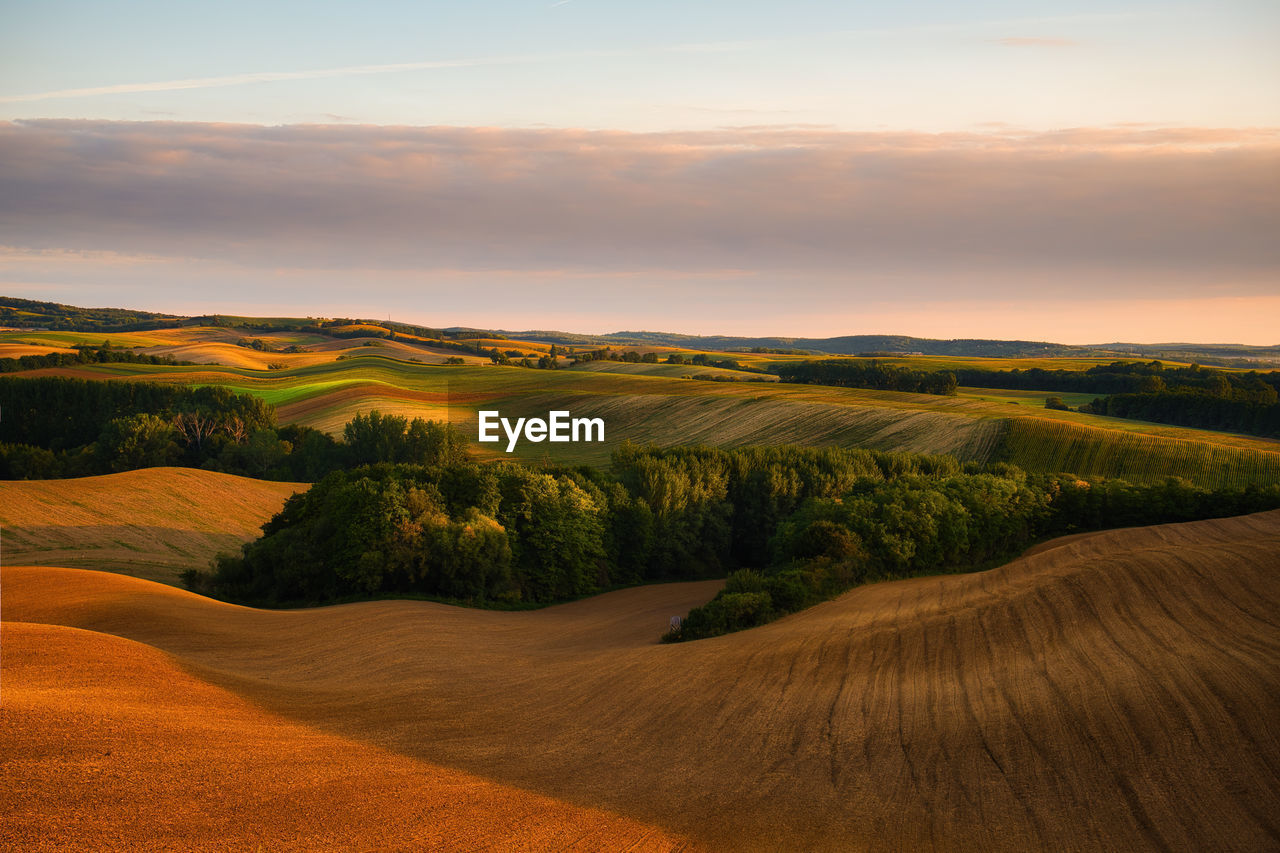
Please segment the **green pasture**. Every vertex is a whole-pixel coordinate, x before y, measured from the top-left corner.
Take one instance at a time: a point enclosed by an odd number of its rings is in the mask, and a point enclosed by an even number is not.
[[[1067,406],[1074,408],[1090,403],[1100,395],[1088,393],[1055,392],[1020,390],[994,389],[963,386],[957,389],[957,396],[982,402],[1001,403],[1013,403],[1034,408],[1043,409],[1046,400],[1051,397],[1057,397]]]
[[[575,371],[616,373],[635,375],[659,376],[671,378],[689,378],[699,376],[713,377],[718,376],[740,381],[760,380],[769,381],[777,381],[777,377],[771,375],[716,367],[685,364],[681,365],[662,363],[637,363],[603,360],[580,363],[568,369]]]
[[[334,431],[355,413],[373,408],[431,417],[447,416],[474,439],[478,410],[495,408],[508,418],[545,417],[548,410],[568,410],[576,417],[601,417],[607,424],[604,444],[521,443],[509,458],[504,445],[476,445],[485,457],[577,464],[606,464],[613,448],[623,441],[664,445],[703,443],[721,446],[785,443],[947,453],[967,461],[1005,460],[1033,471],[1066,471],[1149,482],[1176,475],[1203,485],[1242,485],[1280,480],[1280,442],[1242,436],[1043,409],[1045,396],[1061,396],[1068,405],[1078,405],[1094,396],[969,388],[952,397],[769,382],[718,382],[684,379],[690,366],[605,363],[551,371],[485,364],[436,365],[399,361],[370,346],[351,358],[280,371],[222,366],[96,365],[81,369],[108,378],[224,385],[238,392],[254,394],[286,411],[289,420]]]

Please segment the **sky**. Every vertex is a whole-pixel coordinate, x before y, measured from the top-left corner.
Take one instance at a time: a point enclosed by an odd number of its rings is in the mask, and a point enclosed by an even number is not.
[[[74,304],[191,313],[384,317],[439,326],[800,336],[867,334],[1041,339],[1070,343],[1187,341],[1280,344],[1280,6],[1272,2],[994,2],[956,3],[550,1],[303,3],[0,2],[0,293]]]

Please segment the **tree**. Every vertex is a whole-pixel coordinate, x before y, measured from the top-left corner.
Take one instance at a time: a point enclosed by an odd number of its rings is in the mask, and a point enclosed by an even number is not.
[[[375,409],[366,414],[358,414],[345,425],[343,434],[349,461],[353,466],[381,462],[397,462],[408,426],[408,419],[402,416],[382,414]]]
[[[357,415],[343,428],[347,459],[353,465],[373,464],[381,462],[444,465],[462,461],[466,454],[466,443],[461,434],[452,425],[416,418],[411,423],[406,417],[381,413],[373,409],[366,415]]]
[[[107,468],[116,472],[148,467],[173,465],[181,453],[176,441],[176,431],[171,423],[153,414],[144,413],[111,420],[103,430],[97,442],[97,453]]]

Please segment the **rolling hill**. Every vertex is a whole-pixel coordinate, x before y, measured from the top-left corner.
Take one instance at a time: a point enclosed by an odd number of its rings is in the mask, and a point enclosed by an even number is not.
[[[522,348],[543,349],[545,344],[590,347],[658,347],[700,351],[745,351],[755,348],[803,350],[817,354],[855,354],[867,352],[919,353],[923,355],[991,358],[1120,357],[1154,358],[1226,365],[1239,363],[1280,364],[1280,346],[1253,346],[1229,344],[1162,343],[1150,344],[1116,343],[1073,345],[1039,341],[974,339],[936,339],[897,335],[851,335],[822,338],[759,336],[691,335],[667,332],[625,331],[596,335],[550,330],[508,331],[452,326],[441,331],[483,341],[485,346],[526,343]],[[263,318],[214,315],[191,317],[115,308],[87,308],[0,296],[0,324],[17,328],[77,331],[86,333],[117,332],[233,324],[298,328],[317,322],[312,318]],[[377,333],[390,327],[402,332],[417,327],[389,321],[351,320],[334,327],[343,331],[362,330]]]
[[[65,480],[31,481],[0,481],[0,525],[3,529],[4,562],[109,569],[167,583],[176,583],[181,570],[207,567],[216,553],[236,551],[242,543],[260,536],[260,527],[276,513],[292,493],[308,488],[306,484],[267,482],[213,472],[182,468],[152,468],[109,475]]]
[[[488,358],[444,346],[458,344],[401,333],[393,340],[361,336],[379,326],[351,325],[340,339],[301,329],[302,320],[293,327],[262,330],[222,326],[195,326],[114,333],[24,330],[0,333],[0,345],[15,352],[62,351],[75,344],[102,344],[198,362],[188,366],[121,363],[91,364],[31,370],[17,376],[59,375],[108,380],[220,385],[256,395],[276,407],[278,420],[338,433],[350,418],[374,409],[403,416],[450,420],[474,436],[479,409],[498,409],[508,416],[542,417],[552,408],[606,420],[606,442],[593,444],[520,443],[514,456],[526,462],[607,465],[613,449],[623,441],[662,445],[702,443],[719,446],[788,442],[814,446],[849,446],[951,454],[966,462],[1008,461],[1030,471],[1124,478],[1146,484],[1177,475],[1205,487],[1243,487],[1280,481],[1280,441],[1043,408],[1049,392],[964,388],[952,397],[780,383],[760,371],[791,357],[762,353],[733,355],[743,368],[588,360],[559,371],[490,364]],[[1107,360],[1076,355],[1052,359],[945,355],[892,358],[889,363],[932,371],[959,367],[1076,369]],[[480,343],[514,351],[544,352],[550,344],[495,338]],[[491,459],[507,455],[493,445],[480,445],[477,452]],[[1082,393],[1070,399],[1077,405],[1093,397]]]
[[[440,767],[556,801],[511,799],[440,819],[438,841],[463,826],[484,840],[514,821],[554,824],[563,804],[625,816],[619,825],[593,811],[580,844],[592,848],[592,826],[663,846],[678,836],[715,849],[893,849],[1074,850],[1273,849],[1280,841],[1280,747],[1273,728],[1280,711],[1280,511],[1238,518],[1107,532],[1061,541],[992,571],[876,584],[754,630],[673,647],[655,644],[669,617],[714,594],[716,582],[635,588],[534,612],[471,611],[423,602],[375,602],[304,611],[271,612],[235,607],[122,575],[43,567],[4,569],[7,695],[17,699],[1,730],[6,755],[22,755],[2,782],[23,810],[2,830],[29,838],[126,839],[118,814],[154,790],[162,813],[172,788],[200,796],[223,769],[242,780],[246,749],[262,772],[229,802],[257,796],[232,838],[286,838],[296,814],[316,815],[302,828],[336,845],[343,836],[330,817],[374,774],[371,804],[385,803],[389,784],[432,786]],[[227,810],[213,803],[211,813],[176,812],[162,830],[209,838],[228,825]],[[149,714],[139,697],[167,678],[178,687],[160,706],[158,746],[131,752]],[[397,839],[405,810],[352,807],[352,823],[373,838]],[[217,726],[184,710],[204,697],[231,715]],[[83,815],[120,791],[102,837]],[[310,748],[332,748],[336,769],[317,768]],[[76,759],[41,761],[43,743]],[[230,748],[214,756],[205,741],[225,738]],[[279,715],[279,733],[253,715]],[[375,745],[387,753],[355,752],[351,743]]]
[[[623,441],[664,445],[703,443],[719,446],[788,442],[818,446],[851,446],[952,454],[965,461],[1005,460],[1029,470],[1127,478],[1139,482],[1155,482],[1178,475],[1205,487],[1260,485],[1280,480],[1280,441],[1044,409],[1043,395],[974,389],[953,397],[769,382],[715,382],[684,379],[665,369],[676,365],[637,365],[637,372],[597,369],[591,362],[571,369],[539,370],[483,364],[442,365],[408,361],[391,347],[357,347],[293,355],[296,364],[275,371],[222,365],[186,366],[107,364],[33,371],[27,375],[63,375],[114,380],[217,384],[256,395],[275,406],[280,423],[298,423],[336,433],[356,414],[376,409],[409,417],[449,419],[474,436],[479,409],[497,409],[509,416],[544,416],[550,409],[566,409],[578,416],[605,417],[607,426],[604,444],[519,444],[516,459],[574,464],[607,464],[612,449]],[[492,446],[479,445],[476,450],[494,458],[506,455]]]
[[[0,725],[7,768],[0,786],[5,805],[0,848],[31,851],[250,850],[290,851],[375,849],[386,850],[442,849],[461,839],[482,849],[626,849],[650,853],[691,849],[666,833],[599,810],[577,807],[310,728],[269,713],[242,698],[197,678],[179,661],[151,647],[109,635],[49,625],[9,622],[4,624],[5,706]]]

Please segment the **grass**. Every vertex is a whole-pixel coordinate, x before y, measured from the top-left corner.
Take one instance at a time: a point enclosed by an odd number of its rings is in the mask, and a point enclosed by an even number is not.
[[[1075,408],[1093,402],[1100,394],[997,389],[966,387],[957,388],[957,396],[982,402],[1013,403],[1038,409],[1044,409],[1045,401],[1051,397],[1058,397],[1065,405]]]
[[[1084,425],[1041,419],[1024,418],[1010,420],[1000,446],[1001,457],[1030,471],[1061,472],[1112,477],[1140,483],[1158,482],[1169,476],[1177,476],[1206,487],[1243,487],[1252,483],[1263,484],[1280,482],[1280,453],[1131,431],[1109,430]]]
[[[967,388],[950,397],[767,382],[709,382],[682,378],[696,373],[750,379],[759,374],[688,365],[594,362],[556,371],[497,366],[470,355],[462,366],[441,363],[457,353],[399,342],[378,341],[379,346],[363,346],[360,339],[320,341],[301,354],[261,353],[228,344],[243,335],[271,338],[230,328],[162,330],[145,336],[191,352],[201,347],[286,364],[284,369],[268,370],[256,363],[184,366],[110,364],[79,367],[67,373],[106,379],[224,385],[275,404],[280,422],[302,424],[337,433],[352,416],[375,409],[404,416],[452,420],[474,436],[479,409],[496,409],[509,417],[545,416],[552,408],[606,420],[606,441],[601,444],[520,443],[510,458],[496,445],[478,445],[482,456],[573,464],[606,464],[613,448],[623,441],[664,445],[702,443],[723,446],[780,443],[948,453],[968,462],[1002,458],[1034,471],[1061,470],[1150,481],[1174,474],[1203,485],[1273,483],[1280,468],[1280,441],[1044,409],[1045,397],[1059,396],[1072,407],[1091,400],[1094,395]],[[902,362],[957,366],[961,361],[1006,367],[1076,367],[1103,360],[953,359],[915,357]],[[729,354],[746,365],[761,366],[787,358],[766,354]],[[506,341],[503,348],[524,348],[525,342]],[[81,335],[99,342],[105,335]]]

